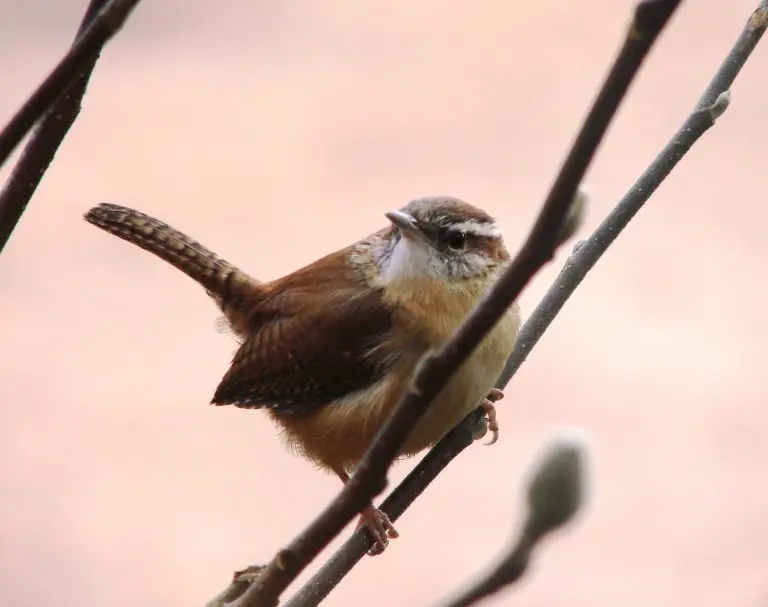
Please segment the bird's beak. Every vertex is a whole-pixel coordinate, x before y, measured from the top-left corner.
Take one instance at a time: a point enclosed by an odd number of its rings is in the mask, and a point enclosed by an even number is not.
[[[401,211],[393,211],[384,214],[390,221],[400,232],[403,237],[420,242],[427,243],[431,242],[428,235],[422,230],[411,216]]]

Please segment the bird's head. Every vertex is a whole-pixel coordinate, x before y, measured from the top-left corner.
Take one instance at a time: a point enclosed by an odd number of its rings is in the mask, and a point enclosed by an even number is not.
[[[382,282],[388,284],[402,280],[432,280],[460,283],[473,280],[495,277],[499,268],[503,267],[509,260],[509,255],[504,244],[501,233],[494,219],[484,211],[456,198],[445,196],[417,198],[399,210],[385,213],[392,225],[383,235],[383,246],[379,251],[378,265]]]

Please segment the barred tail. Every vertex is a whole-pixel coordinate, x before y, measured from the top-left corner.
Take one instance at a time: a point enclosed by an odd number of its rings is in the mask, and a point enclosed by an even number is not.
[[[157,219],[136,210],[108,203],[102,203],[90,209],[84,216],[86,221],[120,238],[136,245],[169,263],[202,285],[223,311],[236,333],[240,333],[237,326],[243,321],[244,306],[258,296],[260,283],[188,236]]]

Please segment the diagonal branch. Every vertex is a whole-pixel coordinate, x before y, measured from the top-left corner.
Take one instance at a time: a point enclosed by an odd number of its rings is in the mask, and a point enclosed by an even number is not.
[[[74,42],[65,56],[0,132],[0,167],[4,163],[33,126],[44,116],[0,194],[0,253],[4,247],[68,131],[79,114],[82,99],[95,64],[103,47],[120,29],[139,0],[90,0]]]
[[[355,473],[336,498],[319,516],[268,564],[261,574],[242,596],[231,604],[236,607],[277,605],[280,596],[289,584],[372,498],[383,490],[387,482],[386,473],[411,430],[451,376],[472,352],[520,294],[522,290],[539,269],[553,258],[578,187],[616,111],[653,43],[679,4],[681,0],[646,0],[638,4],[624,44],[593,105],[548,196],[527,240],[502,277],[460,327],[450,341],[437,352],[425,357],[410,386],[360,463]]]
[[[452,460],[473,443],[473,429],[482,418],[479,409],[472,413],[440,441],[438,445],[430,451],[381,504],[381,508],[394,523]],[[373,544],[372,536],[361,526],[301,588],[297,593],[284,603],[283,607],[306,607],[319,604],[338,584],[366,554]]]
[[[725,94],[745,64],[768,25],[768,0],[763,0],[750,17],[744,29],[711,81],[691,115],[649,167],[592,236],[578,246],[547,293],[522,328],[515,348],[497,385],[503,390],[583,278],[684,155],[713,124],[718,116],[726,109],[729,97]],[[363,530],[359,530],[346,542],[331,557],[285,605],[285,607],[304,607],[317,604],[326,597],[364,555],[373,542]],[[389,507],[390,500],[396,495],[409,505],[424,491],[442,469],[427,475],[418,467],[407,476],[382,504],[382,509],[394,520],[402,514],[402,510]],[[456,440],[452,432],[430,451],[425,460],[450,462],[469,445]],[[458,428],[464,427],[469,422],[465,420]],[[585,248],[584,243],[590,243],[590,248]]]
[[[516,372],[577,287],[592,268],[681,159],[727,108],[730,101],[730,87],[756,46],[768,26],[768,0],[761,0],[730,51],[715,74],[690,115],[651,164],[591,236],[577,245],[553,284],[521,329],[515,349],[502,374],[501,381],[506,384]]]

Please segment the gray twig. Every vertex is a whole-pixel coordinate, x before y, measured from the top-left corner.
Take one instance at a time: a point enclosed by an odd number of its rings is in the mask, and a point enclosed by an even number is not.
[[[536,547],[544,537],[567,524],[583,509],[589,487],[588,445],[582,432],[569,430],[561,432],[548,442],[533,461],[526,485],[526,515],[515,542],[500,561],[483,576],[466,590],[447,602],[445,607],[467,607],[507,586],[515,583],[523,577]]]
[[[553,284],[522,327],[514,350],[506,365],[500,380],[506,384],[517,371],[572,294],[587,274],[688,151],[725,111],[730,103],[730,87],[761,38],[768,25],[768,0],[762,0],[750,17],[737,40],[717,71],[690,115],[659,154],[590,237],[578,243]]]
[[[235,572],[229,585],[216,596],[207,603],[205,607],[224,607],[242,595],[245,591],[261,573],[264,569],[264,565],[252,565],[243,570]]]

